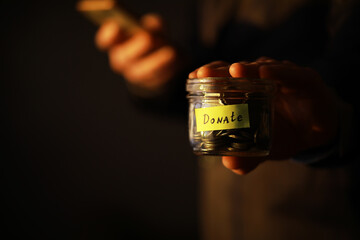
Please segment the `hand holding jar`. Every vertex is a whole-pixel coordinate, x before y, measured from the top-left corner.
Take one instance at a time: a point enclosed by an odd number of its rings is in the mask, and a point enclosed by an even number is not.
[[[274,120],[271,128],[272,142],[268,156],[252,155],[220,154],[223,155],[222,159],[224,166],[236,173],[240,174],[244,174],[249,172],[256,168],[261,162],[268,160],[283,160],[288,159],[304,151],[326,145],[334,141],[338,128],[338,113],[336,107],[336,97],[325,84],[317,72],[310,68],[302,67],[288,61],[279,61],[269,58],[263,57],[253,62],[238,62],[231,64],[222,61],[218,61],[207,64],[195,70],[189,74],[189,79],[217,78],[222,77],[243,79],[241,78],[251,79],[270,81],[276,85],[276,92],[272,101],[274,108]],[[205,146],[208,149],[214,146],[214,142],[210,144],[205,141]],[[255,132],[255,141],[258,133]],[[221,135],[221,130],[216,134]],[[251,113],[250,115],[250,126],[251,124]],[[228,151],[233,150],[228,147]]]

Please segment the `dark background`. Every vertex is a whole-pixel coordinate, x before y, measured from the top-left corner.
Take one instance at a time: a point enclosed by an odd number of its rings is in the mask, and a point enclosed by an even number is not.
[[[20,237],[33,237],[43,239],[197,239],[197,164],[188,144],[186,119],[141,111],[129,99],[123,79],[110,70],[106,54],[99,52],[94,45],[94,36],[97,28],[75,11],[75,1],[1,1],[1,75],[3,114],[2,136],[5,141],[1,155],[3,184],[2,195],[3,236],[8,235],[7,239],[16,239]],[[180,44],[187,45],[192,38],[191,30],[183,27],[191,25],[192,1],[145,1],[133,0],[125,3],[138,15],[148,12],[157,12],[165,17],[177,14],[181,22],[168,22],[170,36]]]

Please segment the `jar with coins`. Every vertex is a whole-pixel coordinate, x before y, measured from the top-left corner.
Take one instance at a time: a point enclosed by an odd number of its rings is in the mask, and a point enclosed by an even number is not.
[[[189,137],[191,145],[195,154],[200,155],[210,155],[254,157],[265,156],[269,155],[271,142],[273,111],[272,100],[275,93],[276,86],[272,81],[263,79],[233,78],[229,77],[209,77],[205,78],[188,79],[186,85],[186,89],[188,93],[187,97],[189,101]]]

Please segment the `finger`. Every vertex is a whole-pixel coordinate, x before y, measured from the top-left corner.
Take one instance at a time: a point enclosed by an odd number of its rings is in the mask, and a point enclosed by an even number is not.
[[[272,63],[270,62],[274,63],[279,61],[276,61],[276,60],[269,57],[263,56],[261,58],[260,56],[257,60],[256,58],[256,62],[261,63]]]
[[[223,156],[222,158],[222,162],[224,166],[232,171],[237,174],[242,175],[246,174],[250,172],[256,168],[260,163],[264,161],[264,159],[258,158],[244,158],[228,156]]]
[[[222,61],[216,61],[211,63],[210,63],[203,66],[198,69],[197,70],[196,72],[197,78],[212,77],[231,77],[230,73],[229,72],[229,63]]]
[[[197,72],[197,76],[198,78],[213,77],[231,77],[230,72],[229,74],[229,69],[226,65],[226,67],[210,68],[204,67],[199,68]]]
[[[222,61],[215,61],[201,67],[194,70],[193,72],[189,73],[188,77],[191,78],[211,77],[230,77],[230,76],[228,72],[229,63]],[[200,73],[200,75],[198,75],[198,71],[201,70]]]
[[[124,71],[124,75],[128,80],[129,82],[149,88],[155,88],[161,85],[168,79],[169,79],[174,72],[174,68],[176,68],[176,64],[177,54],[174,48],[170,46],[163,46],[150,54],[140,59],[132,64]]]
[[[122,73],[123,69],[130,65],[139,58],[145,55],[155,48],[156,43],[151,35],[147,32],[141,31],[129,39],[122,43],[117,45],[111,49],[110,48],[109,54],[110,64],[113,69],[117,72]]]
[[[95,43],[97,47],[101,50],[106,50],[108,49],[116,43],[120,41],[120,40],[124,38],[124,33],[122,33],[121,29],[118,24],[114,21],[109,20],[102,25],[97,32],[95,38]]]
[[[190,79],[197,78],[197,73],[198,69],[195,70],[190,73],[189,72],[188,78]]]
[[[234,63],[230,66],[229,71],[232,77],[241,78],[259,78],[259,64],[255,62],[251,63],[237,62],[238,63]]]
[[[164,30],[164,26],[163,19],[159,15],[152,13],[150,13],[143,16],[140,21],[141,21],[141,25],[147,30],[151,32],[163,32]]]

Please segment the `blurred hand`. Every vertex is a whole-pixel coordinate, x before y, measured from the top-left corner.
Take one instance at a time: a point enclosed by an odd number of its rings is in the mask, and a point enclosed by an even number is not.
[[[113,70],[117,73],[123,75],[128,82],[140,87],[150,90],[156,90],[166,84],[175,74],[178,68],[179,62],[179,58],[176,49],[167,42],[163,36],[164,30],[163,22],[160,17],[154,14],[148,14],[142,17],[141,22],[142,29],[130,35],[115,22],[110,20],[103,24],[97,32],[95,40],[97,47],[102,50],[108,52],[110,65]]]
[[[266,160],[283,160],[288,159],[305,150],[324,145],[330,143],[336,136],[338,121],[337,123],[338,115],[336,107],[336,98],[322,80],[320,76],[313,69],[298,66],[288,61],[277,61],[273,59],[263,57],[253,62],[239,62],[231,64],[221,61],[212,62],[197,69],[189,74],[189,78],[216,77],[242,77],[267,79],[275,81],[278,87],[274,102],[275,110],[273,140],[270,156],[265,158],[246,158],[222,156],[223,165],[238,174],[245,174],[253,170],[262,162]]]

